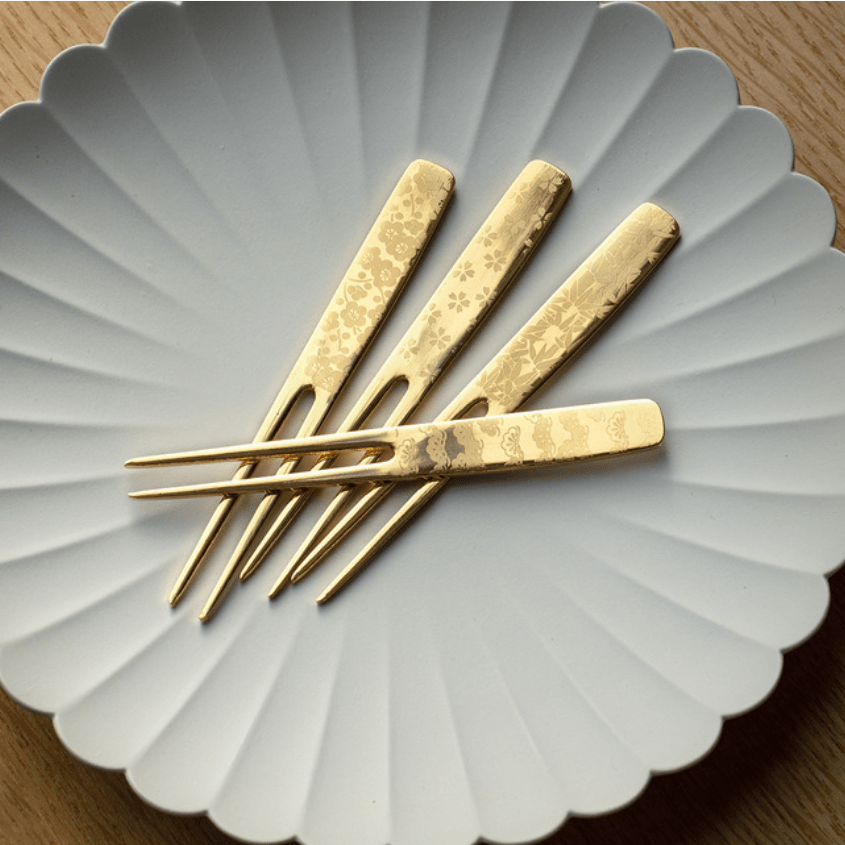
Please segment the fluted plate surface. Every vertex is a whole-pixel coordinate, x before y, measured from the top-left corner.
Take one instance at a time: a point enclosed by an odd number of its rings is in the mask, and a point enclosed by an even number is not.
[[[124,770],[139,795],[170,812],[207,813],[221,829],[252,843],[297,838],[307,845],[468,845],[479,837],[509,843],[541,838],[573,814],[605,813],[633,799],[653,773],[688,766],[714,745],[724,718],[756,706],[778,681],[782,652],[810,635],[825,615],[828,574],[845,555],[845,259],[831,248],[835,215],[825,190],[792,171],[791,139],[775,116],[738,105],[735,81],[721,60],[703,51],[674,49],[664,24],[646,8],[612,4],[149,4],[121,12],[103,47],[75,47],[52,63],[38,102],[16,106],[0,118],[0,466],[0,679],[27,706],[50,713],[66,747],[92,764]],[[682,242],[638,298],[585,355],[532,402],[534,407],[649,397],[664,409],[668,438],[659,452],[589,466],[456,483],[337,601],[319,608],[313,600],[368,533],[350,543],[324,569],[271,603],[264,595],[320,510],[311,507],[255,578],[238,588],[208,626],[196,617],[247,512],[243,509],[197,584],[175,610],[165,598],[211,509],[208,501],[132,503],[125,493],[164,481],[161,471],[129,474],[121,465],[129,456],[249,441],[397,177],[418,156],[446,165],[457,177],[458,195],[417,276],[355,382],[360,390],[519,170],[533,157],[548,160],[570,174],[574,192],[560,220],[509,298],[423,408],[422,419],[443,407],[622,218],[641,202],[656,201],[679,219]]]

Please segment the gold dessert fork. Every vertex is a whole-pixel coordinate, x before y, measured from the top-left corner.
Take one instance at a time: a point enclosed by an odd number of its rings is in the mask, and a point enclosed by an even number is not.
[[[244,479],[149,490],[128,494],[135,499],[160,499],[210,495],[228,495],[260,491],[326,487],[332,485],[442,477],[551,466],[569,462],[607,457],[655,447],[664,440],[664,422],[658,405],[650,400],[629,400],[469,419],[417,424],[249,444],[134,459],[126,463],[128,469],[236,460],[257,462],[265,458],[278,458],[374,449],[391,451],[393,456],[380,462]]]
[[[259,443],[274,438],[300,397],[311,392],[314,399],[299,430],[304,437],[317,430],[346,382],[378,331],[415,267],[445,209],[454,187],[454,177],[445,169],[428,161],[418,160],[409,165],[385,204],[331,300],[317,327],[286,380],[253,440]],[[177,579],[168,599],[175,606],[184,595],[237,500],[235,496],[226,496],[217,506]],[[239,480],[248,478],[254,470],[254,463],[244,463],[233,476]],[[350,331],[338,332],[340,325],[348,326]]]

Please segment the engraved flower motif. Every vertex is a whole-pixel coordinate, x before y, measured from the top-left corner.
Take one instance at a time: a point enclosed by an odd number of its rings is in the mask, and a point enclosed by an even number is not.
[[[402,213],[397,212],[392,220],[382,223],[379,230],[378,239],[385,244],[385,252],[399,261],[406,261],[414,255],[416,248],[414,241],[410,234]]]
[[[395,456],[399,468],[410,473],[414,473],[418,471],[420,466],[420,459],[418,453],[418,444],[413,440],[409,438],[404,440],[396,447]]]
[[[551,421],[547,416],[539,415],[529,417],[529,421],[535,426],[532,432],[532,439],[537,446],[541,451],[541,457],[547,460],[552,458],[554,454],[554,442],[551,435]]]
[[[501,442],[501,447],[508,460],[508,463],[521,464],[524,459],[524,454],[520,442],[520,428],[517,426],[512,426],[506,430]]]
[[[477,425],[472,421],[465,421],[454,424],[453,436],[463,448],[463,452],[458,453],[452,460],[453,467],[464,467],[477,465],[481,461],[483,453],[483,441],[476,435]]]
[[[549,178],[542,179],[539,184],[540,189],[548,193],[556,193],[563,183],[563,178],[562,174],[556,173],[550,173]]]
[[[540,230],[547,224],[549,216],[543,209],[533,215],[529,223],[529,227],[534,230]]]
[[[415,237],[421,233],[425,227],[425,224],[419,220],[415,219],[410,219],[405,222],[405,230],[408,235]],[[415,216],[421,216],[421,212],[415,211]]]
[[[495,251],[485,254],[484,259],[486,268],[491,269],[495,272],[498,272],[502,270],[504,266],[504,259],[501,250],[495,250]]]
[[[433,303],[428,306],[426,314],[427,322],[430,324],[434,324],[442,317],[442,313],[435,303]]]
[[[378,266],[373,268],[373,281],[381,288],[394,286],[398,281],[400,273],[399,268],[386,261],[382,261]]]
[[[360,259],[360,266],[365,270],[371,271],[382,263],[381,252],[381,248],[373,247],[364,251]]]
[[[530,181],[522,182],[511,196],[515,204],[520,205],[524,205],[533,202],[533,187]]]
[[[410,361],[419,354],[421,347],[420,338],[411,338],[403,344],[402,355],[406,362]]]
[[[464,309],[469,307],[470,301],[466,293],[462,292],[454,292],[449,294],[449,309],[454,309],[457,313],[461,313]]]
[[[349,302],[341,312],[340,317],[345,325],[352,329],[359,328],[366,324],[367,316],[367,310],[362,306],[354,302]]]
[[[467,261],[456,266],[452,273],[452,276],[458,278],[462,282],[463,282],[470,278],[474,277],[475,271],[472,266],[471,262]]]
[[[413,177],[414,184],[417,190],[428,196],[436,195],[444,192],[442,177],[439,173],[427,168],[421,168]]]
[[[451,340],[450,336],[446,334],[446,330],[441,326],[437,325],[436,320],[430,316],[424,329],[415,336],[410,337],[405,341],[402,351],[402,355],[407,362],[419,354],[433,349],[442,350],[446,348]],[[433,312],[439,317],[440,311]]]
[[[450,342],[451,338],[446,332],[444,328],[440,326],[434,326],[432,330],[427,337],[427,341],[430,348],[435,348],[438,350],[442,350],[446,348]]]
[[[618,443],[624,446],[628,445],[629,440],[626,427],[626,417],[623,412],[618,411],[613,414],[608,422],[606,429],[607,433],[613,441]]]
[[[363,285],[349,285],[346,290],[347,295],[353,300],[359,300],[367,296],[367,288]]]
[[[403,262],[412,258],[416,251],[416,247],[413,239],[407,236],[396,237],[385,245],[386,252],[398,260]]]
[[[481,418],[478,419],[476,424],[483,434],[489,437],[500,435],[500,423]]]
[[[561,457],[571,456],[579,452],[583,453],[587,446],[589,431],[588,426],[582,425],[579,419],[578,414],[570,411],[566,411],[561,414],[560,421],[563,429],[570,434],[570,438],[559,443],[557,453]]]
[[[450,466],[450,461],[446,446],[447,435],[444,431],[431,427],[426,430],[427,438],[425,442],[425,451],[433,463],[432,469],[433,471],[445,469]]]
[[[498,237],[498,233],[488,224],[477,241],[481,243],[486,247],[492,247]]]
[[[394,220],[381,223],[378,238],[385,245],[389,252],[392,244],[404,236],[404,228],[401,222],[397,222]]]
[[[336,330],[339,326],[339,317],[336,311],[328,311],[325,315],[320,328],[325,332],[330,332]]]
[[[314,354],[308,357],[306,361],[305,373],[315,386],[331,391],[339,384],[348,365],[348,358],[343,355],[333,355],[331,349],[326,345],[321,345]]]
[[[530,227],[526,225],[526,222],[523,216],[519,214],[510,214],[505,217],[504,226],[505,234],[509,242],[514,242],[519,243],[519,239],[523,238],[527,232],[531,231]]]

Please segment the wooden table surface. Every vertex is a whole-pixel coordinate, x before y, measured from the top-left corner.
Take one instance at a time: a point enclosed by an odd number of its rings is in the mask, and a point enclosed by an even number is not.
[[[781,682],[770,698],[751,713],[729,721],[714,752],[687,771],[654,778],[642,796],[627,808],[603,818],[570,820],[548,840],[548,845],[763,845],[841,845],[845,840],[845,575],[831,577],[831,611],[814,638],[787,656]],[[786,124],[794,140],[796,169],[820,182],[831,193],[841,221],[845,220],[845,3],[648,3],[667,22],[678,46],[702,47],[720,55],[737,75],[742,102],[768,108]],[[46,717],[29,713],[0,691],[0,845],[230,845],[233,841],[202,817],[176,817],[149,807],[132,792],[121,774],[98,770],[77,761],[62,747]],[[70,45],[101,41],[121,2],[100,3],[0,3],[0,109],[36,96],[41,73],[51,58]],[[840,221],[835,246],[845,249],[845,229]]]

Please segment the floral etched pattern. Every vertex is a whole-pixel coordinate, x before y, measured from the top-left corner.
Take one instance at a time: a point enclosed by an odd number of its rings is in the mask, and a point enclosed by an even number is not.
[[[535,161],[526,166],[505,196],[497,205],[468,246],[458,258],[421,315],[410,328],[385,366],[391,368],[394,376],[412,371],[421,392],[434,379],[467,341],[495,303],[512,282],[562,206],[569,191],[569,180],[563,172],[546,162]],[[432,325],[435,318],[446,342],[435,346],[432,342]]]
[[[461,313],[464,309],[469,307],[470,303],[469,299],[465,293],[461,291],[462,292],[453,292],[449,294],[449,301],[448,305],[449,309],[455,309],[457,313]]]
[[[372,338],[417,262],[450,196],[453,182],[450,174],[442,168],[425,161],[416,161],[407,169],[334,295],[317,331],[307,346],[297,367],[314,388],[333,395],[341,386]]]
[[[501,447],[507,458],[509,463],[517,465],[521,465],[524,461],[525,456],[520,444],[520,427],[515,425],[508,428],[505,433],[501,442]]]
[[[431,477],[487,469],[506,469],[524,465],[539,466],[565,461],[608,456],[636,449],[648,448],[661,443],[663,435],[663,421],[659,407],[648,399],[551,410],[405,427],[399,430],[401,439],[394,447],[394,458],[384,466],[391,478],[396,465],[400,475]]]
[[[637,209],[587,260],[478,377],[461,397],[465,402],[468,396],[486,399],[496,413],[511,410],[523,402],[597,330],[607,316],[647,277],[676,241],[678,234],[677,224],[671,216],[657,206],[646,204]]]

